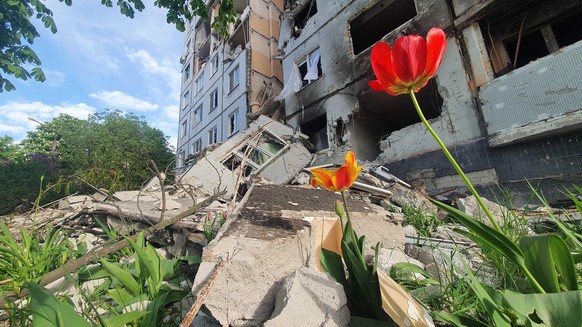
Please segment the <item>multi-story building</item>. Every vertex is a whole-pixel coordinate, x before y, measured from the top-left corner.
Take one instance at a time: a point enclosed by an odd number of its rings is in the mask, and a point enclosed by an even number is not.
[[[417,95],[424,112],[434,128],[474,182],[481,186],[498,184],[509,189],[527,180],[553,188],[552,182],[564,183],[582,180],[582,31],[582,2],[578,0],[514,0],[336,0],[290,0],[282,20],[279,42],[285,81],[292,75],[300,75],[301,89],[285,98],[285,121],[310,136],[317,149],[353,149],[359,158],[379,162],[400,178],[424,183],[429,192],[441,192],[463,184],[417,116],[407,95],[394,96],[369,90],[367,82],[374,78],[370,64],[370,52],[374,43],[382,40],[391,44],[402,35],[415,34],[425,36],[429,29],[436,26],[445,30],[448,44],[443,61],[435,77]],[[325,151],[327,160],[333,151]]]
[[[211,27],[220,5],[220,0],[213,1],[208,1],[210,19],[205,21],[196,16],[186,27],[184,52],[181,58],[182,70],[181,98],[177,152],[177,172],[183,171],[188,157],[215,143],[221,143],[248,126],[247,113],[255,111],[269,96],[278,94],[282,87],[282,70],[280,61],[274,59],[279,32],[279,19],[284,5],[283,0],[235,0],[233,5],[237,15],[237,21],[231,25],[228,37],[222,39]]]

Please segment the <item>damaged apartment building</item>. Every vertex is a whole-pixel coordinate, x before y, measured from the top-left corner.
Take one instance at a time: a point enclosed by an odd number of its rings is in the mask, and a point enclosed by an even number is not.
[[[437,75],[416,94],[425,115],[474,183],[481,186],[499,184],[506,188],[523,187],[523,181],[539,182],[548,188],[582,180],[582,41],[582,0],[518,0],[390,0],[382,1],[360,0],[298,0],[287,2],[281,21],[277,58],[282,60],[285,85],[297,85],[291,92],[281,91],[286,112],[282,120],[308,136],[319,152],[320,164],[330,161],[332,154],[349,148],[354,150],[358,158],[382,164],[400,178],[423,185],[433,195],[463,184],[417,116],[409,97],[404,95],[394,97],[382,92],[372,92],[366,82],[375,78],[370,66],[370,51],[375,42],[382,40],[391,44],[401,35],[418,34],[424,37],[431,27],[440,27],[447,33],[447,49]]]
[[[211,26],[219,11],[220,1],[209,0],[208,4],[210,19],[206,20],[194,17],[186,27],[184,52],[180,60],[182,64],[181,98],[177,152],[177,172],[184,172],[188,158],[210,145],[224,142],[240,131],[248,128],[247,113],[257,111],[270,96],[278,94],[282,87],[282,69],[281,62],[272,58],[277,49],[279,30],[279,19],[284,8],[284,0],[233,0],[233,7],[236,13],[236,21],[231,24],[228,37],[222,38]]]

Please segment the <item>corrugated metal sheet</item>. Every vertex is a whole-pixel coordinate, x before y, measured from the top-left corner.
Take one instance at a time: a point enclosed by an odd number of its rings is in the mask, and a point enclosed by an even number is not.
[[[575,110],[582,109],[582,40],[557,52],[537,60],[485,84],[480,88],[479,97],[481,101],[483,114],[489,135],[514,126],[522,126],[532,122]]]

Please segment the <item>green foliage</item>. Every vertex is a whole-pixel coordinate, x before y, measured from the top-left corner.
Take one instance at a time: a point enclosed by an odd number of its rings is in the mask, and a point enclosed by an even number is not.
[[[418,232],[420,236],[426,237],[430,237],[437,227],[441,226],[445,223],[439,219],[434,215],[426,213],[422,208],[418,208],[410,206],[402,207],[402,211],[404,219],[403,225],[412,225]]]
[[[111,279],[111,288],[107,290],[108,295],[117,305],[114,310],[121,313],[127,306],[138,303],[148,303],[144,309],[149,312],[139,319],[139,326],[159,326],[164,318],[160,311],[169,304],[179,301],[189,293],[189,289],[180,286],[181,279],[174,280],[179,268],[179,259],[162,259],[153,246],[145,242],[144,233],[140,233],[136,242],[128,239],[135,254],[135,260],[130,266],[110,262],[104,259],[101,260],[101,266],[103,270],[93,270],[90,274],[86,273],[82,276],[91,276],[91,278],[106,277]],[[170,286],[171,281],[174,285]]]
[[[31,304],[31,308],[33,319],[33,326],[38,327],[52,327],[56,326],[61,327],[71,326],[88,327],[92,326],[81,315],[76,312],[74,306],[67,302],[59,302],[54,295],[41,286],[35,283],[30,283],[28,287],[30,294]]]
[[[57,33],[57,27],[51,10],[44,5],[43,1],[35,0],[2,0],[0,4],[0,19],[3,27],[0,31],[0,69],[4,74],[0,73],[0,92],[15,90],[15,86],[5,75],[11,75],[15,78],[25,80],[32,77],[37,81],[44,82],[46,78],[40,66],[42,62],[31,47],[35,39],[40,36],[37,30],[31,21],[33,17],[42,22],[44,26],[53,33]],[[155,0],[154,5],[168,10],[166,17],[168,23],[174,24],[179,31],[184,31],[186,22],[190,21],[194,15],[208,19],[208,8],[204,0]],[[235,13],[233,7],[233,0],[222,0],[218,15],[213,22],[213,26],[223,37],[228,35],[228,25],[235,21]],[[116,0],[116,4],[119,8],[121,14],[130,18],[134,17],[136,11],[140,12],[144,10],[145,6],[141,0]],[[100,0],[102,4],[108,7],[113,7],[113,0]],[[68,6],[72,5],[72,0],[59,0]]]
[[[348,218],[343,230],[341,244],[341,252],[343,257],[336,253],[322,248],[320,255],[320,261],[322,270],[327,272],[339,283],[343,286],[347,298],[350,311],[353,316],[383,320],[387,318],[382,306],[380,289],[377,272],[379,244],[376,247],[375,259],[373,264],[367,264],[364,257],[365,253],[365,236],[358,237],[352,226],[348,211],[346,206],[345,211]],[[344,263],[348,274],[347,278],[344,268]],[[345,195],[342,193],[345,202]],[[340,212],[336,206],[336,211]]]
[[[224,213],[221,211],[216,212],[218,213],[208,212],[206,215],[203,224],[204,229],[203,232],[208,245],[214,238],[216,236],[215,231],[215,227],[217,219],[221,228],[226,221]]]
[[[0,162],[2,162],[8,160],[15,160],[17,157],[19,153],[19,148],[14,142],[13,138],[9,136],[2,136],[4,137],[0,137]]]
[[[59,182],[60,166],[55,158],[46,154],[35,154],[25,156],[19,160],[10,160],[0,161],[0,185],[4,186],[0,191],[0,213],[5,212],[9,212],[22,202],[33,203],[39,195],[39,186],[53,185]],[[63,194],[53,190],[44,194],[40,202],[42,204],[60,197]]]

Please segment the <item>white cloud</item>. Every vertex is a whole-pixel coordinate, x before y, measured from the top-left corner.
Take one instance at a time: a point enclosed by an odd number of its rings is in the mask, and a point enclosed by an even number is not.
[[[141,64],[140,65],[146,70],[143,72],[151,74],[158,75],[166,80],[167,86],[172,92],[168,95],[173,99],[179,99],[181,74],[177,67],[177,65],[169,61],[161,61],[156,59],[147,51],[143,49],[137,50],[126,49],[126,55],[132,62]]]
[[[158,109],[159,105],[144,100],[138,99],[130,95],[120,91],[98,91],[100,92],[88,94],[91,97],[97,99],[112,109],[119,109],[125,111],[152,111]]]
[[[62,72],[45,68],[43,68],[46,78],[46,83],[51,86],[61,86],[64,82],[66,78],[66,74]]]
[[[30,117],[41,122],[49,121],[61,114],[67,114],[80,119],[87,119],[90,114],[96,112],[95,108],[83,103],[72,104],[65,102],[59,105],[50,105],[38,101],[28,102],[23,102],[11,101],[0,106],[0,131],[12,137],[17,141],[23,138],[26,131],[33,130],[38,124],[28,118]]]
[[[168,106],[165,106],[163,109],[164,115],[173,121],[171,122],[175,124],[175,126],[173,127],[177,128],[177,126],[179,118],[179,106],[177,105],[172,105]]]

